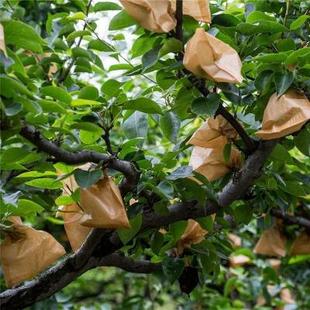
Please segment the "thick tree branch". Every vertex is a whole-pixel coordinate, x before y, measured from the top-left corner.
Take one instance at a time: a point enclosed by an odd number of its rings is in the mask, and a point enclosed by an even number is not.
[[[32,304],[37,301],[47,298],[67,285],[80,275],[90,268],[94,268],[96,264],[122,247],[122,244],[116,232],[105,231],[96,229],[91,234],[83,246],[77,253],[70,256],[62,262],[43,273],[39,278],[29,282],[17,288],[8,290],[0,294],[0,303],[1,309],[18,309]],[[223,207],[226,207],[234,201],[242,198],[249,188],[261,174],[264,163],[275,145],[278,141],[268,141],[260,143],[257,150],[247,159],[244,166],[240,172],[240,178],[227,184],[218,197],[218,204],[208,201],[204,207],[198,206],[196,202],[181,203],[169,207],[169,215],[161,215],[154,213],[148,213],[144,215],[143,223],[141,231],[152,228],[160,228],[176,221],[207,216],[217,212]],[[91,244],[96,239],[96,248]],[[135,270],[144,270],[139,268]],[[128,265],[124,264],[123,268]]]
[[[107,155],[91,151],[71,152],[62,149],[52,142],[44,138],[39,131],[29,126],[23,126],[20,131],[20,135],[35,145],[38,149],[38,150],[46,153],[54,157],[58,161],[73,165],[76,164],[80,164],[90,162],[97,163],[101,163],[108,166],[108,167],[123,173],[126,179],[120,186],[122,193],[125,193],[132,189],[137,183],[139,178],[139,174],[137,170],[133,164],[127,161],[117,159],[113,156],[107,156]]]
[[[294,224],[305,227],[305,228],[310,229],[310,220],[306,218],[298,216],[290,215],[279,209],[271,209],[270,213],[275,217],[283,219],[283,220],[289,224]]]
[[[176,34],[175,34],[177,39],[181,41],[183,44],[183,31],[182,27],[183,23],[183,0],[177,0],[176,3],[176,18],[177,22],[176,29]]]

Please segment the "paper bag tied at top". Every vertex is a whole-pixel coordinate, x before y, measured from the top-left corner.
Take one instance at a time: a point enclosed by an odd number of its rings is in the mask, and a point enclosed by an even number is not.
[[[278,98],[277,93],[271,96],[267,105],[264,112],[262,124],[262,129],[255,133],[257,136],[264,140],[268,140],[280,138],[293,133],[301,129],[304,124],[310,119],[310,102],[308,98],[304,95],[294,90],[290,90]]]
[[[226,119],[220,115],[216,116],[218,117],[208,119],[202,124],[200,128],[196,130],[190,139],[187,143],[193,145],[208,148],[212,148],[217,147],[218,142],[222,143],[221,142],[222,136],[224,136],[229,140],[234,140],[238,137],[238,133],[236,131]]]
[[[189,165],[192,166],[193,170],[203,175],[210,181],[214,181],[222,177],[233,169],[241,167],[242,160],[240,151],[233,147],[231,148],[230,159],[226,163],[224,156],[224,149],[227,142],[227,138],[221,135],[217,140],[216,147],[210,148],[206,148],[198,146],[194,146],[190,159]]]
[[[197,244],[204,240],[205,236],[208,232],[202,228],[199,223],[189,218],[187,226],[185,230],[180,239],[177,243],[177,254],[180,255],[182,254],[185,248],[189,248],[192,244]]]
[[[20,218],[13,217],[15,218],[10,218],[13,224],[13,228],[17,233],[18,238],[13,234],[7,233],[4,240],[0,246],[0,258],[6,284],[8,287],[12,287],[24,281],[32,278],[42,271],[46,269],[58,259],[66,253],[62,245],[56,241],[55,237],[44,231],[37,230],[22,224]]]
[[[209,23],[211,22],[211,14],[209,6],[209,1],[207,0],[183,0],[183,15],[187,15],[192,17],[197,20],[202,22]],[[173,10],[175,13],[176,7],[176,0],[171,0]]]
[[[185,67],[195,75],[204,78],[213,80],[217,82],[238,83],[242,82],[242,77],[241,72],[242,64],[238,54],[232,47],[211,35],[201,28],[197,28],[195,34],[188,42],[186,46],[183,63]]]
[[[131,16],[144,28],[150,31],[160,33],[168,32],[176,27],[176,20],[169,0],[155,0],[157,1],[149,0],[120,0],[124,8],[130,16]]]

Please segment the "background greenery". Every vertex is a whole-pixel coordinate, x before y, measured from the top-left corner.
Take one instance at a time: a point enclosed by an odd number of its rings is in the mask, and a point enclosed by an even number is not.
[[[122,251],[133,258],[146,257],[165,266],[163,274],[142,275],[130,274],[111,268],[100,268],[88,272],[52,297],[31,307],[33,309],[160,309],[234,309],[255,308],[257,297],[263,294],[267,305],[255,309],[270,309],[281,304],[279,293],[282,287],[289,287],[296,296],[297,305],[286,306],[286,309],[310,309],[310,257],[283,257],[280,272],[276,273],[264,258],[253,254],[252,250],[262,231],[275,221],[268,212],[275,207],[309,218],[309,125],[296,135],[285,138],[277,145],[265,166],[264,173],[252,189],[251,199],[233,203],[225,212],[235,217],[236,223],[233,229],[224,219],[224,214],[218,214],[215,221],[222,227],[219,231],[208,216],[200,222],[210,233],[207,239],[186,253],[185,259],[199,270],[199,286],[188,296],[180,292],[174,272],[181,273],[185,263],[177,265],[168,255],[186,227],[181,221],[166,227],[168,233],[163,237],[154,229],[132,238],[141,223],[141,209],[147,200],[139,194],[144,189],[152,190],[159,197],[155,205],[156,212],[165,212],[166,206],[175,201],[199,200],[204,203],[207,193],[220,191],[230,178],[231,174],[218,181],[199,186],[185,177],[192,175],[191,169],[187,167],[191,148],[185,143],[206,117],[213,116],[220,101],[236,116],[251,136],[260,127],[263,111],[270,96],[276,91],[281,94],[291,87],[302,90],[309,95],[310,54],[309,41],[309,10],[307,1],[211,1],[212,23],[210,27],[203,25],[208,31],[237,50],[243,63],[244,82],[239,85],[206,83],[208,88],[217,87],[222,91],[216,100],[204,99],[188,79],[177,74],[183,65],[174,58],[183,46],[170,34],[155,34],[142,29],[123,11],[117,2],[73,0],[35,1],[10,0],[2,2],[0,20],[4,30],[8,56],[0,53],[2,127],[1,174],[1,214],[4,222],[8,215],[20,215],[27,223],[51,233],[69,249],[63,230],[63,222],[55,217],[57,206],[64,204],[61,195],[62,182],[56,181],[56,168],[66,166],[61,163],[56,163],[46,154],[34,151],[33,146],[17,134],[23,123],[34,125],[47,138],[69,151],[92,150],[102,153],[115,152],[119,158],[135,162],[141,171],[138,192],[126,194],[125,201],[127,206],[130,199],[135,197],[139,201],[127,210],[132,223],[132,233],[122,237],[127,242]],[[253,263],[246,267],[230,268],[227,259],[232,253],[248,255]],[[186,15],[183,24],[185,42],[192,36],[199,23]],[[234,232],[242,238],[242,248],[233,249],[227,239],[227,232]],[[285,229],[288,238],[292,239],[302,229],[296,225],[287,225]],[[104,134],[109,131],[112,150],[107,147]],[[271,294],[266,287],[271,284],[276,286]],[[120,180],[120,174],[110,171]],[[4,280],[0,280],[4,291]],[[243,148],[242,140],[237,143]]]

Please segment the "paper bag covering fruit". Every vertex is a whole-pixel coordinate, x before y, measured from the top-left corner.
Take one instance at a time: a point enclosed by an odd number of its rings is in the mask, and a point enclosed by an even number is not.
[[[290,90],[278,98],[277,93],[271,96],[267,105],[264,112],[262,124],[262,129],[255,133],[257,136],[264,140],[268,140],[280,138],[286,136],[295,132],[301,129],[304,124],[310,119],[310,103],[306,96],[294,90]]]
[[[282,234],[280,229],[278,225],[276,225],[264,231],[254,248],[254,253],[273,257],[284,257],[286,254],[286,239],[284,235]]]
[[[23,224],[22,223],[19,217],[11,217],[8,219],[12,222],[15,233],[6,233],[5,239],[0,246],[0,258],[6,284],[8,287],[12,287],[24,281],[32,278],[52,264],[58,259],[66,253],[62,245],[56,241],[52,235],[44,231],[36,230]]]
[[[188,42],[185,51],[183,63],[185,67],[195,75],[203,78],[213,80],[217,82],[238,83],[242,82],[242,77],[241,73],[242,63],[236,51],[231,47],[225,43],[206,32],[201,28],[197,28],[195,34]]]
[[[310,254],[310,234],[309,234],[306,232],[302,232],[294,241],[291,247],[290,251],[290,255],[306,255]]]
[[[216,147],[222,136],[226,137],[228,141],[234,140],[238,137],[238,133],[236,131],[226,119],[220,115],[216,116],[218,117],[208,119],[202,124],[200,128],[196,130],[190,139],[186,144],[191,144],[197,146],[208,148],[212,148]]]
[[[229,233],[228,235],[228,239],[234,248],[236,248],[241,247],[242,243],[242,239],[239,236],[232,233]]]
[[[190,16],[197,20],[197,21],[201,21],[206,23],[210,23],[211,21],[211,15],[209,5],[209,1],[207,0],[183,0],[183,14],[186,15]],[[176,1],[178,0],[171,0],[173,11],[177,10],[176,9]]]
[[[80,188],[80,203],[61,207],[58,213],[63,217],[65,222],[64,225],[71,247],[75,251],[79,248],[86,238],[92,227],[112,229],[129,227],[129,223],[121,195],[119,189],[111,177],[106,175],[95,184],[88,188]],[[73,175],[64,180],[64,194],[69,195],[77,189],[78,187]],[[90,164],[79,167],[85,170],[90,168]]]
[[[5,41],[4,32],[3,26],[0,23],[0,50],[3,51],[4,55],[7,56]]]
[[[178,256],[182,254],[185,248],[189,248],[192,244],[197,244],[204,240],[205,236],[208,232],[202,228],[199,223],[189,218],[187,226],[183,234],[180,239],[179,241],[178,239],[176,251]]]
[[[231,151],[230,158],[227,163],[224,158],[224,148],[227,142],[227,137],[222,136],[217,139],[217,143],[216,147],[212,148],[205,148],[197,146],[194,146],[191,156],[190,160],[189,165],[192,166],[193,170],[203,175],[210,181],[214,181],[222,177],[226,174],[233,169],[240,168],[242,161],[240,151],[233,147],[232,146]]]
[[[133,17],[142,27],[150,31],[160,33],[168,32],[176,27],[176,20],[169,0],[155,0],[157,1],[149,0],[120,0],[120,1],[129,15]]]

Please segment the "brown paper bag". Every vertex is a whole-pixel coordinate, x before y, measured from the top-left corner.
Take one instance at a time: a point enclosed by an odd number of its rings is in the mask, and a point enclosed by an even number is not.
[[[72,206],[69,208],[77,210],[75,216],[76,221],[72,220],[73,213],[65,216],[69,219],[67,224],[71,224],[72,234],[73,232],[73,223],[75,223],[74,228],[74,232],[80,229],[79,225],[90,227],[105,228],[113,229],[118,228],[129,228],[129,223],[121,194],[117,186],[111,177],[105,176],[103,178],[89,188],[80,188],[80,206]],[[70,177],[64,180],[64,194],[70,195],[69,194],[78,188],[78,186],[72,174]],[[73,249],[82,244],[82,237],[87,235],[87,230],[84,229],[79,232],[79,239],[76,235],[76,240],[72,240],[76,246]],[[80,167],[80,169],[89,169],[90,165],[87,164]],[[66,232],[69,226],[65,224]],[[62,212],[61,211],[63,217],[66,212]]]
[[[280,269],[281,265],[281,260],[279,259],[268,259],[268,262],[273,269],[277,271]]]
[[[241,68],[242,64],[240,59],[236,51],[228,45],[209,34],[202,28],[197,28],[195,34],[188,42],[185,51],[183,63],[186,69],[187,69],[197,76],[207,79],[213,80],[217,82],[238,83],[242,82]]]
[[[234,234],[230,233],[228,234],[228,238],[233,247],[236,248],[241,247],[242,241],[240,237]]]
[[[4,240],[0,246],[0,258],[7,287],[12,287],[24,281],[32,278],[52,264],[58,259],[66,253],[62,245],[56,241],[53,236],[46,232],[37,230],[22,224],[20,219],[15,217],[11,219],[15,231],[23,236],[17,238],[9,233],[7,233]]]
[[[254,253],[269,256],[280,257],[284,257],[286,254],[286,247],[285,249],[286,240],[285,236],[283,236],[278,226],[276,224],[275,226],[271,228],[264,231],[256,245],[254,249]]]
[[[70,205],[66,205],[61,207],[57,213],[63,218],[64,222],[64,226],[68,240],[73,251],[75,252],[79,249],[86,239],[92,228],[81,225],[83,218],[84,213],[78,205],[74,204]]]
[[[203,123],[199,129],[195,131],[190,139],[186,144],[191,144],[197,146],[208,148],[213,148],[217,146],[218,140],[221,136],[225,136],[229,140],[234,140],[238,137],[238,133],[236,131],[227,120],[220,115],[216,117],[207,119],[207,121]]]
[[[207,0],[183,0],[183,14],[186,15],[190,16],[197,20],[197,21],[201,21],[206,23],[210,23],[211,21],[211,14],[209,6],[209,1]],[[171,0],[172,6],[174,13],[176,10],[176,0]]]
[[[267,140],[275,139],[283,137],[293,133],[301,129],[304,124],[310,119],[310,103],[306,96],[303,95],[294,90],[289,90],[283,95],[279,97],[275,94],[271,96],[267,105],[265,109],[262,124],[262,129],[255,134],[262,139]]]
[[[201,227],[199,223],[189,218],[187,226],[183,234],[180,239],[177,243],[177,250],[176,248],[177,255],[181,255],[183,252],[185,248],[189,248],[192,244],[197,244],[204,240],[205,236],[208,232],[202,228]]]
[[[169,0],[155,0],[157,1],[149,0],[120,0],[120,1],[129,15],[131,16],[144,28],[151,31],[160,33],[164,32],[168,32],[176,27],[176,20],[172,11],[171,4]]]
[[[121,228],[128,228],[130,227],[122,197],[119,189],[111,177],[106,176],[88,189],[81,189],[81,205],[85,213],[81,222],[83,226],[112,229]]]
[[[7,55],[5,41],[4,34],[4,30],[2,25],[0,23],[0,51],[1,49],[6,57]]]
[[[291,255],[305,255],[310,254],[310,235],[306,233],[308,232],[303,232],[295,239],[291,247],[290,254]]]
[[[241,167],[242,160],[240,151],[233,147],[232,146],[231,153],[229,162],[225,162],[224,155],[224,148],[227,142],[227,138],[222,136],[217,139],[217,143],[216,147],[212,148],[205,148],[197,146],[194,147],[191,156],[190,160],[189,165],[192,166],[193,170],[205,176],[209,181],[213,181],[218,179],[222,177],[226,174],[232,169]]]
[[[237,267],[241,267],[245,265],[250,263],[251,261],[251,260],[248,256],[241,254],[239,255],[234,255],[229,257],[229,261],[230,267],[234,267],[233,268]]]

